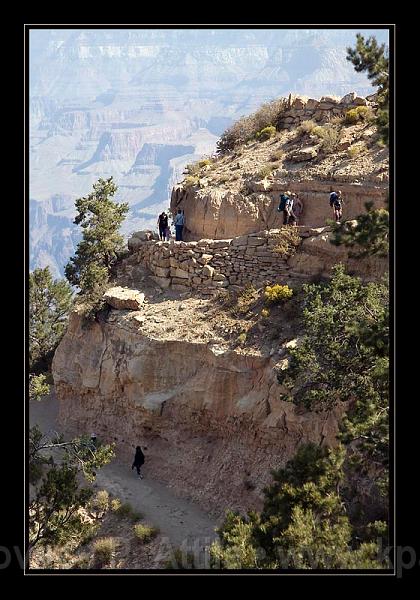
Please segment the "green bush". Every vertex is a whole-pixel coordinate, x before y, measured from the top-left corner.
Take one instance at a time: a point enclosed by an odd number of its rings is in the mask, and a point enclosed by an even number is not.
[[[266,127],[259,131],[255,134],[255,138],[260,141],[264,141],[269,139],[275,136],[276,134],[276,128],[271,125]]]
[[[80,545],[82,546],[87,544],[91,542],[94,538],[98,532],[100,525],[98,524],[92,524],[86,523],[82,530],[80,537]]]
[[[325,127],[318,125],[317,125],[312,129],[312,133],[321,139],[324,137],[325,133]]]
[[[301,135],[305,134],[309,134],[313,132],[314,128],[316,127],[316,123],[312,120],[306,120],[301,123],[297,130]]]
[[[358,107],[351,109],[346,112],[345,119],[346,124],[354,124],[360,121],[368,121],[374,118],[373,112],[371,108],[367,106],[358,106]]]
[[[115,514],[121,518],[128,518],[134,521],[143,518],[142,514],[134,510],[132,506],[128,502],[122,504],[117,508],[114,510]]]
[[[199,161],[198,160],[198,165],[200,169],[205,167],[206,166],[211,166],[213,163],[212,159],[203,159]]]
[[[90,503],[90,507],[96,514],[96,518],[100,518],[108,511],[109,507],[110,498],[109,497],[109,493],[105,490],[100,490],[92,499]]]
[[[223,133],[217,144],[217,153],[222,155],[233,150],[237,146],[245,143],[255,138],[256,133],[267,127],[272,127],[281,121],[281,117],[287,106],[287,99],[281,98],[276,100],[263,104],[254,114],[241,118]]]
[[[247,336],[246,332],[243,332],[238,336],[237,340],[238,344],[242,345],[246,342]]]
[[[365,144],[363,143],[359,143],[351,146],[347,149],[347,153],[350,158],[353,158],[357,156],[363,152],[366,148]]]
[[[265,166],[261,168],[257,174],[257,177],[260,179],[264,179],[270,176],[274,167],[272,166],[274,165],[265,165]]]
[[[276,304],[281,303],[291,298],[293,294],[293,290],[287,285],[276,284],[272,286],[266,286],[264,294],[265,301],[269,304]]]
[[[192,175],[188,175],[184,180],[183,184],[185,188],[189,188],[191,187],[198,186],[200,182],[200,178],[198,176]]]
[[[285,226],[280,229],[280,231],[275,237],[276,241],[276,245],[273,249],[273,251],[279,254],[283,257],[287,257],[294,253],[296,249],[301,243],[301,238],[296,227],[292,226]]]
[[[284,152],[283,150],[278,150],[274,152],[273,153],[270,157],[270,161],[275,162],[279,161],[283,158],[285,153]]]
[[[200,567],[196,566],[194,554],[191,552],[185,552],[180,548],[176,548],[171,559],[166,560],[163,566],[164,569],[184,570],[195,569]]]
[[[336,151],[340,142],[340,133],[338,129],[334,127],[327,127],[325,133],[322,143],[322,149],[326,154],[330,154],[335,151]]]
[[[325,126],[316,126],[311,132],[322,140],[322,148],[325,153],[329,154],[336,150],[338,146],[340,139],[340,132],[338,128],[330,125]]]
[[[329,124],[336,126],[341,126],[344,122],[345,118],[343,116],[335,115],[337,116],[333,116],[329,121]]]
[[[109,564],[115,552],[116,548],[116,543],[114,539],[110,537],[98,539],[93,545],[95,562],[100,565],[104,565]]]
[[[88,555],[84,554],[84,555],[79,556],[71,566],[71,569],[89,569],[90,567],[90,560]]]
[[[122,504],[120,500],[121,499],[116,498],[114,499],[112,499],[110,504],[110,508],[112,512],[116,512],[120,509]]]
[[[190,175],[198,175],[200,168],[199,163],[192,163],[187,165],[186,164],[185,171]]]
[[[159,533],[159,529],[155,527],[150,526],[139,523],[134,526],[134,532],[135,536],[139,541],[143,543],[147,543],[156,537]]]

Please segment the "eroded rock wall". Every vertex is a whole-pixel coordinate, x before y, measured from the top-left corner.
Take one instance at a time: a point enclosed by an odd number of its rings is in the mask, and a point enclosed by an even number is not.
[[[324,227],[327,219],[332,219],[333,215],[329,203],[329,193],[337,188],[342,191],[344,199],[343,218],[347,220],[353,219],[365,211],[365,202],[372,202],[375,208],[384,207],[388,194],[387,184],[364,184],[328,181],[283,181],[281,178],[277,180],[256,182],[252,184],[255,191],[251,194],[235,193],[221,189],[210,189],[184,188],[181,184],[172,190],[171,209],[174,214],[178,208],[184,210],[187,230],[184,238],[188,240],[231,238],[261,230],[279,228],[283,222],[283,215],[277,211],[280,193],[289,189],[298,194],[305,208],[298,224],[309,227]]]
[[[134,445],[147,446],[145,473],[170,485],[176,492],[194,499],[205,508],[220,514],[227,508],[261,508],[262,487],[270,482],[270,469],[279,467],[294,454],[299,444],[306,441],[334,444],[339,413],[300,413],[292,403],[281,400],[282,388],[277,381],[274,368],[279,357],[240,353],[234,350],[222,351],[210,343],[186,343],[181,340],[168,342],[144,336],[139,329],[129,323],[121,311],[112,310],[108,323],[95,323],[85,329],[79,314],[73,313],[66,333],[55,354],[53,368],[55,387],[60,407],[60,421],[68,431],[81,434],[94,431],[107,442],[115,442],[120,456],[127,457],[128,469]]]

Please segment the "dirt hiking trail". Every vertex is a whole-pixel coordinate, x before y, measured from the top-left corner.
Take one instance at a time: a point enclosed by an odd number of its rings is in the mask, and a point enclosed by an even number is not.
[[[135,510],[142,513],[146,521],[160,529],[162,536],[167,536],[173,546],[180,546],[184,543],[203,546],[208,546],[211,541],[217,538],[215,531],[217,524],[216,520],[187,500],[177,497],[163,484],[151,478],[151,474],[147,472],[147,463],[143,468],[143,480],[138,479],[136,471],[131,469],[131,464],[119,460],[118,453],[109,464],[99,470],[95,483],[96,489],[105,489],[110,493],[120,498],[122,502],[129,502]],[[29,407],[29,419],[31,427],[37,423],[44,435],[57,430],[66,435],[57,425],[58,403],[53,393],[42,401],[31,401]]]

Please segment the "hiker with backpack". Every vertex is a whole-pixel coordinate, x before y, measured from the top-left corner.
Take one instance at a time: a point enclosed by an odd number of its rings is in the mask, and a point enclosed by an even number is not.
[[[183,227],[184,229],[185,222],[185,218],[183,212],[179,208],[178,211],[175,217],[174,221],[176,236],[176,241],[182,241]]]
[[[145,461],[145,458],[140,446],[137,446],[135,455],[134,460],[132,466],[132,470],[133,470],[135,466],[137,471],[138,477],[139,479],[143,479],[143,475],[142,475],[140,470]]]
[[[298,224],[303,212],[303,203],[302,201],[296,193],[292,193],[292,201],[293,199],[292,212],[293,223],[296,227]],[[289,218],[289,223],[290,221],[290,216]]]
[[[168,227],[168,217],[167,215],[164,211],[159,215],[158,220],[159,236],[160,240],[165,240],[166,234],[166,230]]]
[[[336,223],[339,224],[342,217],[342,209],[343,203],[342,194],[341,190],[336,191],[338,192],[332,191],[330,194],[330,205],[333,209],[333,213]]]
[[[283,212],[283,225],[289,224],[289,220],[292,210],[293,202],[291,196],[291,191],[287,191],[280,195],[280,202],[277,210],[280,212]]]

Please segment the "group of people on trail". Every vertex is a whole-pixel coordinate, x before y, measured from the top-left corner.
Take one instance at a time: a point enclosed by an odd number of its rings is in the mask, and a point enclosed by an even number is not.
[[[283,213],[283,225],[292,225],[296,226],[299,224],[299,220],[303,212],[303,203],[297,194],[288,190],[280,195],[280,202],[277,210]],[[330,206],[333,210],[333,214],[335,221],[339,224],[342,217],[343,199],[341,190],[336,191],[331,191],[329,198]]]
[[[280,195],[280,202],[277,210],[283,213],[283,225],[290,225],[297,226],[302,216],[304,208],[302,200],[297,193],[287,190]],[[333,214],[335,221],[339,224],[342,218],[343,200],[341,189],[330,193],[329,198],[330,206],[333,210]],[[158,218],[159,239],[165,241],[169,241],[171,234],[168,215],[163,211]],[[179,209],[173,220],[173,224],[175,227],[175,241],[183,241],[183,233],[185,225],[185,216],[183,210]]]
[[[296,193],[294,193],[287,191],[280,195],[280,203],[278,209],[279,212],[283,212],[283,225],[292,225],[297,226],[300,218],[303,212],[303,203]]]
[[[171,230],[169,224],[169,219],[168,215],[164,211],[159,215],[157,223],[159,231],[159,236],[160,240],[165,241],[169,241],[171,234]],[[175,227],[175,241],[183,241],[183,232],[185,224],[185,218],[184,211],[178,208],[178,211],[174,218],[173,223]]]

